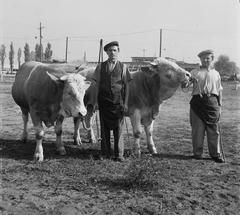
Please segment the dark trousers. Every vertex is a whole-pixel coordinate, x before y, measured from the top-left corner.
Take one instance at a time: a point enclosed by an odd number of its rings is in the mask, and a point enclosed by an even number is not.
[[[122,119],[119,120],[119,124],[113,129],[114,143],[115,158],[119,157],[123,157],[124,151],[124,144],[122,134],[122,130],[124,122],[122,117]],[[105,155],[110,156],[111,154],[111,150],[110,131],[111,131],[109,128],[106,124],[101,116],[101,112],[100,114],[100,118],[101,136],[102,140],[101,142],[101,146],[102,154]]]

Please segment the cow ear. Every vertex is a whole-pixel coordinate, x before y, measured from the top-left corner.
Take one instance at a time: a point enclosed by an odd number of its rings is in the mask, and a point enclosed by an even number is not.
[[[146,76],[150,76],[151,77],[155,75],[156,73],[156,71],[150,67],[146,66],[142,67],[141,66],[141,70]]]
[[[85,85],[84,86],[85,90],[86,90],[90,87],[91,83],[90,81],[85,81]]]
[[[46,70],[47,75],[54,81],[58,81],[60,79],[51,74],[47,71]]]

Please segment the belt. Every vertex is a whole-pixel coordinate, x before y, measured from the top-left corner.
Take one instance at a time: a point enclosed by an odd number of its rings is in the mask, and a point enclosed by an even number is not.
[[[212,94],[208,93],[209,94],[202,94],[202,96],[209,97],[216,97],[217,95],[216,94]]]
[[[217,95],[216,94],[212,94],[208,93],[209,94],[203,94],[195,95],[193,96],[202,97],[209,97],[207,98],[212,97],[217,97]]]

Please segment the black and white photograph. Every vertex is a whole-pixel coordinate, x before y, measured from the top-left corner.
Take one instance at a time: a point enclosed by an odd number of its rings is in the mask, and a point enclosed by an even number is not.
[[[235,0],[57,0],[0,0],[0,214],[5,215],[215,215],[240,215],[240,2]]]

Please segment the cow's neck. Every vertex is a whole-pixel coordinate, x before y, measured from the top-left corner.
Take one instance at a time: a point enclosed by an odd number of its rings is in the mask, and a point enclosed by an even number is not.
[[[156,75],[152,77],[145,77],[144,81],[143,90],[146,96],[146,99],[148,99],[148,101],[147,103],[151,105],[149,106],[159,106],[162,102],[160,90],[161,88],[160,79],[158,75]]]
[[[160,89],[160,94],[159,92],[162,101],[166,100],[170,98],[171,98],[178,88],[178,86],[176,87],[172,87],[164,86],[162,85]]]

